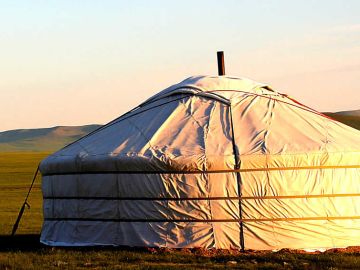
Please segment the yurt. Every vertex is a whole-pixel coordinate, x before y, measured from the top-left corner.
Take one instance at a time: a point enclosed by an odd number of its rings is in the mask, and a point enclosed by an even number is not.
[[[156,94],[132,110],[43,160],[40,165],[44,203],[44,220],[40,242],[53,246],[88,246],[103,245],[143,247],[244,249],[263,250],[274,250],[283,248],[304,249],[316,249],[360,245],[360,132],[336,121],[263,84],[246,79],[223,76],[195,76],[187,79]]]

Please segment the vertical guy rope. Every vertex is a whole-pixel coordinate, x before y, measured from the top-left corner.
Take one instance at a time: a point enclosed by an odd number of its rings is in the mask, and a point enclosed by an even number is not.
[[[26,207],[30,208],[30,206],[27,202],[28,199],[33,186],[36,179],[37,175],[39,171],[39,164],[34,175],[29,189],[26,197],[25,198],[24,202],[21,208],[20,209],[17,219],[13,227],[11,236],[14,236],[16,232],[21,219],[24,212],[25,208]]]
[[[232,111],[232,107],[230,103],[229,107],[230,121],[232,133],[232,138],[233,150],[235,162],[235,167],[237,180],[238,190],[239,204],[240,232],[240,246],[242,251],[244,251],[245,247],[244,238],[243,228],[242,201],[242,182],[240,173],[239,168],[240,170],[240,164],[238,148],[237,148],[235,140],[235,135],[233,122]]]

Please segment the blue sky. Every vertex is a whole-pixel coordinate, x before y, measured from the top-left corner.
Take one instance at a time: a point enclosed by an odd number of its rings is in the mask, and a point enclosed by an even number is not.
[[[360,47],[360,1],[351,0],[345,1],[229,1],[97,1],[93,0],[29,1],[0,1],[0,126],[0,130],[19,128],[44,127],[58,125],[78,125],[90,123],[105,123],[125,112],[156,92],[189,76],[201,74],[216,74],[216,50],[224,50],[227,74],[240,77],[246,77],[269,84],[279,91],[287,93],[304,103],[321,111],[330,111],[359,109]]]

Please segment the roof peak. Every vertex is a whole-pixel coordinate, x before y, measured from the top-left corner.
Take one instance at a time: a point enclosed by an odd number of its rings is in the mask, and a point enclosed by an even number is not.
[[[259,83],[247,78],[243,78],[232,76],[222,76],[200,75],[192,76],[184,80],[179,83],[172,86],[177,86],[176,88],[180,87],[193,86],[200,88],[204,91],[223,90],[231,90],[250,91],[255,88],[260,87],[266,87],[266,84]]]
[[[244,93],[274,95],[281,95],[265,84],[259,83],[247,78],[241,78],[230,76],[221,76],[199,75],[190,77],[159,92],[140,105],[142,105],[167,96],[180,93],[191,93],[204,96],[210,96],[213,98],[218,99],[226,103],[229,103],[231,99],[244,94]],[[236,92],[241,92],[241,94],[237,96]],[[233,93],[226,93],[223,91],[228,91]]]

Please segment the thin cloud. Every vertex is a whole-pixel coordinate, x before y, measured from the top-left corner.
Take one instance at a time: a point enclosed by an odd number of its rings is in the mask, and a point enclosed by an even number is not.
[[[347,25],[342,25],[336,26],[330,29],[330,32],[353,33],[360,32],[360,24],[351,24]]]

